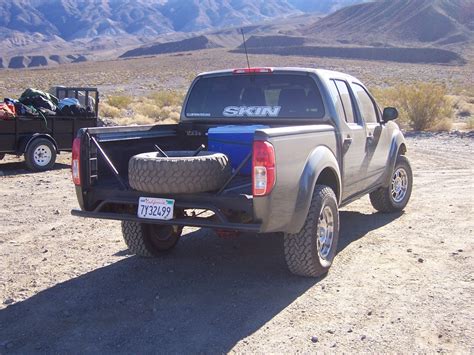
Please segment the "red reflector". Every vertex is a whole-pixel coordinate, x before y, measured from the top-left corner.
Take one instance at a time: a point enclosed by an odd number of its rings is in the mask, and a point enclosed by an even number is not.
[[[75,185],[79,186],[81,185],[80,170],[80,157],[81,143],[81,139],[79,138],[75,138],[73,142],[72,153],[72,162],[71,164],[72,178]]]
[[[272,73],[274,69],[270,68],[242,68],[240,69],[235,69],[233,70],[233,74],[246,74],[265,73]]]
[[[264,141],[255,141],[253,144],[252,169],[253,175],[253,196],[266,196],[271,192],[275,184],[276,177],[275,170],[275,154],[273,145],[271,143]]]

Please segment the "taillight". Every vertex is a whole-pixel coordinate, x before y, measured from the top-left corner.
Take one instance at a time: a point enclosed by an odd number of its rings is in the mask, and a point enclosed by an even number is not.
[[[71,166],[72,174],[72,178],[75,185],[79,186],[81,185],[80,170],[80,157],[81,143],[81,139],[79,138],[75,138],[73,142],[72,151],[72,162]]]
[[[263,74],[268,73],[272,73],[274,69],[270,68],[242,68],[240,69],[235,69],[233,70],[233,74],[254,74],[259,73]]]
[[[275,171],[275,154],[273,145],[265,141],[254,141],[253,146],[252,171],[253,171],[253,196],[266,196],[271,192],[275,184],[275,180],[276,176]]]

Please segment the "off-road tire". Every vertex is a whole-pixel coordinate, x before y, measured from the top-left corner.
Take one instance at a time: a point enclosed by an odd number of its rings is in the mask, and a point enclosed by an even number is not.
[[[407,157],[403,155],[399,155],[397,159],[394,169],[391,176],[391,180],[389,186],[380,188],[370,193],[370,200],[372,205],[377,211],[385,213],[398,212],[403,210],[406,206],[409,201],[411,195],[413,182],[413,176],[411,166]],[[400,168],[404,169],[407,175],[408,181],[408,187],[406,191],[405,195],[402,201],[398,202],[395,201],[392,194],[392,175]]]
[[[285,257],[289,270],[294,274],[307,277],[317,277],[327,273],[336,254],[339,235],[339,216],[337,199],[334,192],[330,187],[323,185],[317,185],[315,188],[307,217],[303,227],[299,233],[292,234],[284,233],[284,251]],[[326,260],[322,259],[319,254],[317,241],[320,216],[324,206],[329,206],[334,218],[332,243]]]
[[[34,171],[46,171],[52,169],[56,161],[56,149],[53,143],[49,140],[45,138],[37,138],[30,143],[26,151],[24,156],[26,165],[29,170]],[[34,155],[38,148],[40,151],[42,146],[48,152],[50,158],[44,161],[44,165],[38,162],[43,161]]]
[[[130,252],[136,255],[144,257],[155,257],[169,251],[175,247],[178,241],[182,231],[181,227],[162,225],[148,224],[126,221],[122,221],[122,232],[123,238]],[[156,233],[161,230],[163,231],[168,229],[172,227],[172,232],[168,239],[160,240],[156,238]]]
[[[192,156],[195,152],[187,151],[167,151],[167,158],[155,152],[139,154],[132,157],[129,162],[129,184],[135,190],[152,193],[174,194],[183,193],[193,193],[213,191],[217,190],[223,186],[225,182],[231,175],[231,167],[227,156],[221,153],[207,152],[202,152],[196,157]]]

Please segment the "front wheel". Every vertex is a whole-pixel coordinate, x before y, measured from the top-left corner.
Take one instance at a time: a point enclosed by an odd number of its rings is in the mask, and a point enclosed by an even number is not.
[[[316,185],[307,218],[303,227],[299,233],[292,234],[286,233],[284,236],[284,251],[287,264],[291,272],[297,275],[311,277],[316,277],[327,273],[336,254],[339,235],[339,214],[337,200],[334,192],[330,187],[323,185]]]
[[[28,168],[32,171],[43,171],[50,170],[54,166],[56,159],[56,150],[53,144],[50,140],[43,138],[37,138],[30,143],[25,154],[25,161]]]
[[[379,188],[370,194],[370,200],[373,207],[377,210],[385,213],[402,211],[406,206],[411,196],[413,181],[413,176],[411,166],[406,156],[400,155],[397,159],[391,178],[389,186]]]
[[[182,232],[182,227],[167,225],[148,224],[126,221],[122,221],[122,234],[125,242],[131,252],[136,255],[146,257],[155,257],[174,248],[176,245]]]

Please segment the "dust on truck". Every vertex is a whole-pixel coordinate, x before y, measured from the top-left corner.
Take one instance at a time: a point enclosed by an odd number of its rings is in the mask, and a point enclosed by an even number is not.
[[[300,68],[247,68],[204,73],[195,78],[185,99],[179,123],[171,125],[97,128],[82,129],[73,143],[72,170],[80,208],[71,212],[77,216],[122,221],[123,237],[131,252],[144,257],[159,256],[175,247],[185,226],[208,228],[220,231],[267,233],[282,233],[284,253],[290,271],[298,275],[315,277],[327,272],[336,254],[339,235],[339,208],[367,194],[374,208],[382,213],[404,210],[412,191],[412,171],[406,155],[407,149],[403,134],[394,122],[398,115],[397,109],[389,107],[381,110],[367,88],[356,78],[339,72]]]

